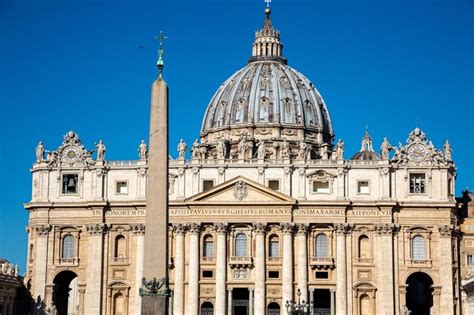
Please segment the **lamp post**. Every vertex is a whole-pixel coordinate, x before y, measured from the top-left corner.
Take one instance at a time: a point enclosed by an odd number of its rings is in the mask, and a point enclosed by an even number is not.
[[[308,315],[312,314],[313,310],[313,302],[309,303],[304,300],[300,301],[301,293],[300,289],[298,289],[297,294],[298,298],[298,302],[292,301],[286,301],[285,305],[287,312],[288,315]]]

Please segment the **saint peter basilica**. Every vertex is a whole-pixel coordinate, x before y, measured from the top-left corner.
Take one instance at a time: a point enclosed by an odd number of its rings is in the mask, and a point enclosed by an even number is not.
[[[419,128],[404,132],[396,139],[372,139],[368,130],[361,132],[360,152],[345,152],[343,141],[335,138],[328,106],[314,84],[300,72],[289,66],[290,61],[284,57],[280,34],[272,25],[271,10],[267,7],[262,28],[256,34],[247,65],[233,74],[218,87],[203,116],[201,131],[195,143],[180,142],[169,162],[169,237],[170,315],[284,314],[298,302],[313,315],[378,314],[467,314],[467,300],[461,286],[461,269],[466,263],[456,218],[458,207],[454,196],[456,175],[449,142],[432,139]],[[117,315],[140,314],[143,271],[147,180],[147,142],[138,142],[137,160],[107,160],[106,145],[101,140],[94,150],[88,150],[76,132],[68,131],[55,148],[40,142],[36,149],[36,161],[32,167],[32,198],[25,206],[29,213],[27,271],[25,279],[38,306],[36,312],[63,315]]]

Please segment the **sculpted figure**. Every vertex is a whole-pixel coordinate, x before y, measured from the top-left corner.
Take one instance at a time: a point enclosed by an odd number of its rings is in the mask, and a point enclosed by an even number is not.
[[[328,147],[327,145],[323,145],[321,149],[321,157],[323,160],[327,160],[329,158],[328,155],[329,151],[328,153]]]
[[[263,140],[259,140],[257,144],[257,159],[260,160],[264,160],[266,155],[266,151],[265,142],[264,144]]]
[[[205,159],[206,157],[207,152],[207,148],[205,146],[201,146],[200,148],[199,146],[200,159]]]
[[[39,142],[36,148],[36,162],[39,163],[43,161],[44,155],[44,147],[42,141],[39,141]]]
[[[342,139],[339,139],[336,146],[336,159],[339,160],[343,160],[344,158],[344,141],[343,143]]]
[[[238,146],[238,158],[241,159],[245,159],[245,157],[248,147],[247,139],[247,135],[245,134],[243,134],[240,139]]]
[[[198,139],[195,139],[195,140],[192,145],[191,149],[191,153],[192,159],[199,159],[199,144]]]
[[[446,160],[451,161],[452,159],[452,151],[451,146],[448,140],[446,140],[444,144],[444,155]]]
[[[306,160],[308,155],[308,151],[309,149],[307,144],[302,140],[301,140],[299,144],[299,146],[298,159],[302,160]]]
[[[140,160],[146,160],[147,158],[147,145],[143,139],[142,139],[140,143],[138,148],[139,156]]]
[[[225,159],[227,155],[227,146],[225,140],[220,140],[217,145],[217,159]]]
[[[381,145],[381,154],[382,160],[387,160],[389,159],[389,155],[390,151],[392,148],[391,144],[388,141],[386,137],[385,137]]]
[[[55,151],[48,151],[47,154],[46,162],[50,165],[55,163],[57,159],[58,155],[59,154]]]
[[[282,144],[280,149],[281,151],[281,157],[284,159],[289,159],[290,157],[290,150],[289,143],[285,140]]]
[[[102,140],[99,140],[99,142],[96,146],[97,152],[97,159],[98,161],[102,161],[106,158],[105,157],[106,148]]]
[[[180,141],[177,147],[178,155],[178,159],[180,160],[184,160],[185,158],[187,147],[186,143],[182,140],[184,139],[180,139]]]

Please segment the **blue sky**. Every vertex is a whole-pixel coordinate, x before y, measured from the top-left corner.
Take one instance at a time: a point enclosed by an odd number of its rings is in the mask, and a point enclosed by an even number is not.
[[[78,133],[87,147],[92,149],[94,142],[103,139],[108,148],[107,159],[135,159],[140,139],[147,138],[150,86],[156,75],[157,42],[152,39],[162,30],[167,34],[165,77],[170,88],[170,151],[173,155],[180,137],[190,144],[198,136],[204,112],[213,93],[226,78],[245,65],[251,51],[254,33],[263,23],[264,0],[194,1],[86,1],[82,0],[48,1],[3,0],[0,4],[0,106],[0,163],[2,170],[0,214],[0,254],[25,269],[27,212],[22,207],[31,197],[31,180],[29,169],[34,159],[34,149],[38,140],[43,140],[47,150],[60,146],[63,134],[72,129]],[[418,125],[439,148],[445,138],[451,141],[458,171],[457,194],[466,187],[474,187],[473,143],[474,71],[474,2],[469,0],[325,1],[275,0],[272,4],[272,21],[281,32],[285,55],[291,66],[305,74],[315,84],[327,103],[337,138],[345,139],[347,157],[359,150],[361,138],[367,124],[377,149],[385,135],[394,144],[405,141],[409,132]]]

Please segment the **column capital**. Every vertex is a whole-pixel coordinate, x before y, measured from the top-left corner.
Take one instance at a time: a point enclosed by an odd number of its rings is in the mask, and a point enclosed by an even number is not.
[[[35,226],[35,230],[37,234],[37,235],[42,236],[46,236],[51,231],[52,227],[51,225],[37,225]]]
[[[87,232],[88,232],[90,236],[95,235],[101,235],[106,231],[106,227],[108,227],[103,223],[99,223],[101,224],[90,224],[86,225]]]
[[[215,223],[214,226],[215,230],[217,234],[225,234],[227,231],[228,227],[227,223]]]
[[[253,226],[253,231],[257,234],[264,234],[266,232],[267,228],[267,224],[265,223],[255,223]]]
[[[178,235],[184,235],[186,231],[187,227],[185,224],[177,223],[179,224],[172,224],[173,231]]]
[[[131,230],[133,235],[144,235],[145,233],[145,225],[140,223],[141,224],[132,224],[131,226]]]
[[[334,226],[334,230],[336,234],[337,235],[341,235],[350,234],[352,231],[354,227],[354,225],[353,224],[343,223],[339,223],[341,224],[337,224]]]
[[[297,234],[297,235],[301,235],[306,236],[308,232],[308,225],[301,223],[300,224],[296,224]]]
[[[453,233],[453,227],[450,225],[443,225],[438,227],[439,231],[441,237],[451,237]]]
[[[188,229],[187,229],[190,234],[199,234],[201,230],[201,224],[199,223],[192,223],[188,225]]]
[[[284,223],[280,224],[281,233],[285,234],[289,234],[293,233],[294,229],[294,224],[292,223]]]
[[[376,224],[374,225],[374,229],[378,235],[391,235],[396,232],[397,232],[398,228],[399,227],[392,223],[386,223],[384,224]]]

